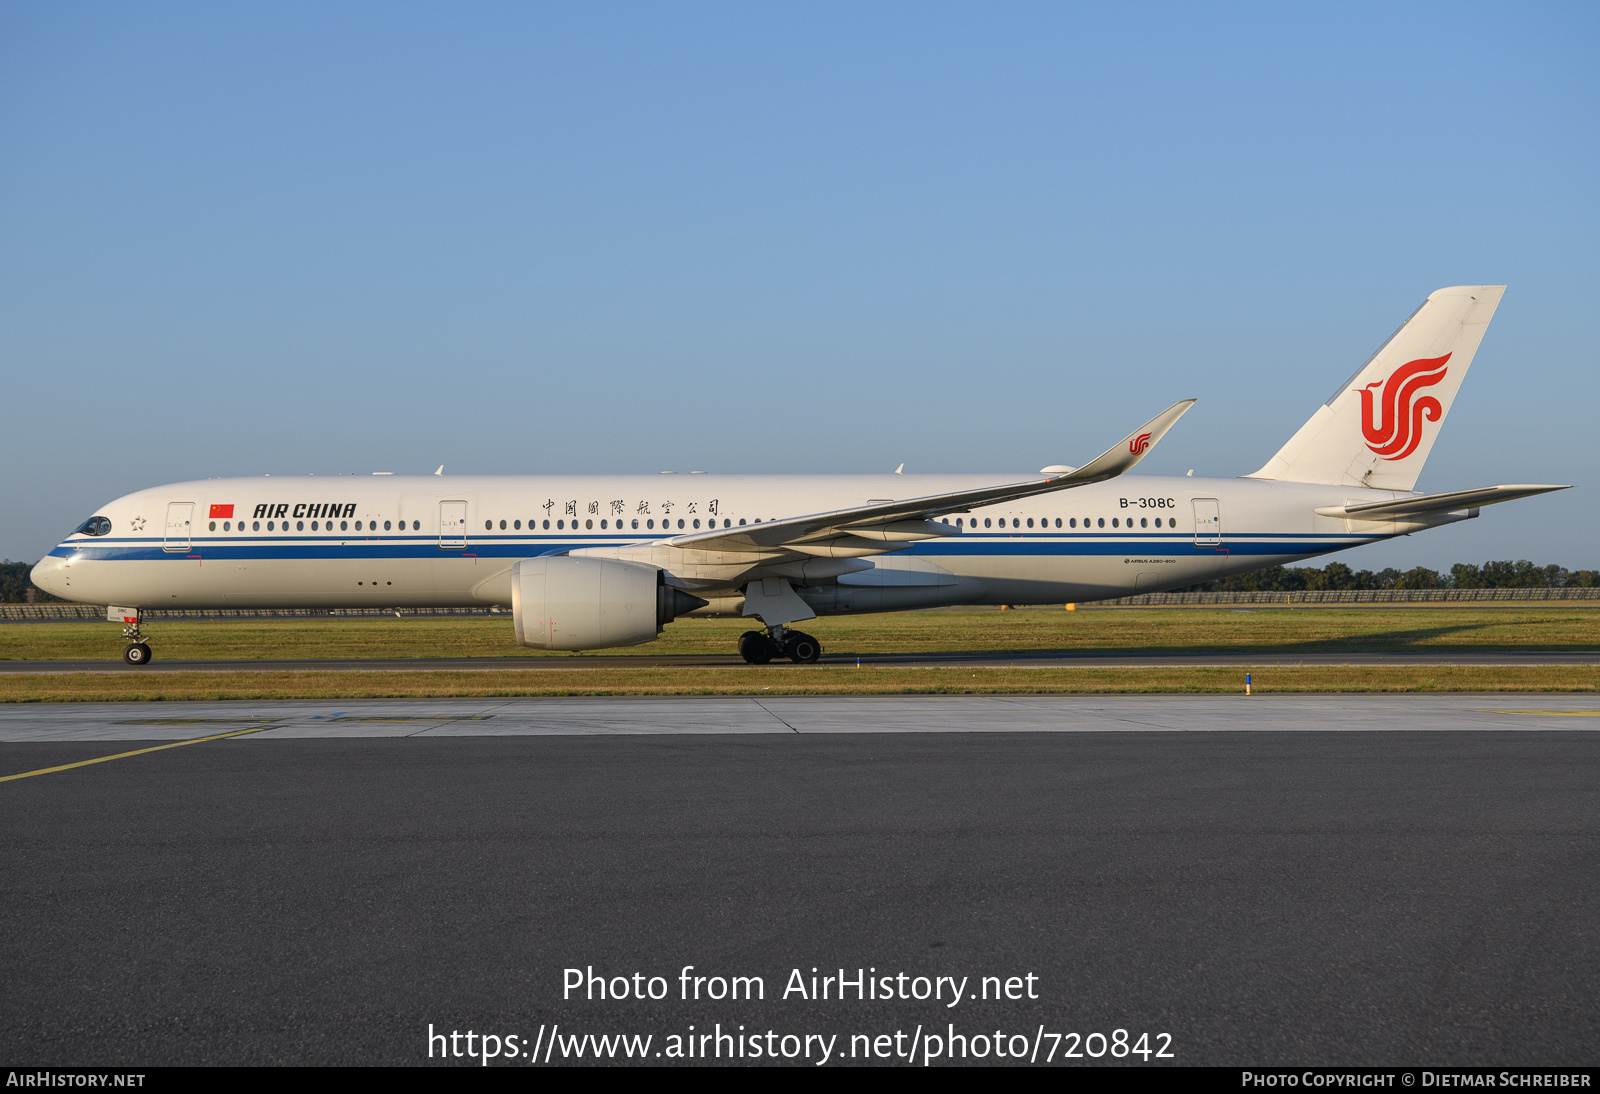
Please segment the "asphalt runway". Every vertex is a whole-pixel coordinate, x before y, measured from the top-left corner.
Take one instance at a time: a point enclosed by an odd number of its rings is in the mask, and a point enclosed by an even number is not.
[[[1164,653],[1152,655],[1021,650],[869,655],[858,659],[863,666],[923,667],[993,667],[1001,665],[1031,667],[1169,667],[1323,665],[1600,665],[1600,650],[1572,652],[1525,652],[1521,651],[1389,653],[1380,652],[1240,653]],[[0,660],[0,673],[118,672],[249,672],[368,671],[373,672],[551,670],[619,668],[747,667],[737,655],[592,655],[503,657],[383,659],[162,660],[158,655],[144,666],[130,667],[117,656],[94,660]],[[855,666],[856,657],[823,656],[820,665]],[[752,671],[778,671],[800,667],[779,661]]]
[[[1592,696],[1472,695],[470,700],[15,705],[0,709],[0,773],[15,774],[115,755],[116,759],[0,782],[5,930],[0,937],[0,1056],[20,1064],[428,1063],[428,1026],[563,1045],[549,1033],[651,1035],[647,1058],[690,1030],[838,1038],[829,1067],[881,1043],[894,1053],[933,1032],[985,1037],[985,1051],[1062,1033],[1171,1037],[1172,1062],[1195,1064],[1592,1064],[1600,1037],[1600,700]],[[818,999],[782,996],[812,971],[914,978],[1016,979],[1018,999]],[[665,1000],[562,998],[567,968],[662,978]],[[696,975],[761,977],[761,1000],[678,999],[683,965]]]

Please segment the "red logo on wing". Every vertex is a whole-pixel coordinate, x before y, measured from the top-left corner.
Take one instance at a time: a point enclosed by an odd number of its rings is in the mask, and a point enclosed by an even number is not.
[[[1144,452],[1149,448],[1150,444],[1151,433],[1146,432],[1138,435],[1129,441],[1130,454],[1138,455]]]
[[[209,518],[213,519],[220,518],[232,518],[234,506],[230,504],[225,505],[221,504],[211,504],[209,510]]]
[[[1441,403],[1430,395],[1415,399],[1417,391],[1441,383],[1447,372],[1445,365],[1452,354],[1447,353],[1439,358],[1414,360],[1400,367],[1385,381],[1379,381],[1358,389],[1362,404],[1362,429],[1368,448],[1388,461],[1403,459],[1416,450],[1421,441],[1423,420],[1439,421],[1443,413]],[[1374,389],[1382,387],[1381,396],[1375,396]]]

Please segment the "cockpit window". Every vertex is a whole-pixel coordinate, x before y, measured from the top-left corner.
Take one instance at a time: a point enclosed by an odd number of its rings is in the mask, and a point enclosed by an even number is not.
[[[108,534],[113,526],[108,518],[101,516],[96,516],[89,519],[76,529],[76,533],[92,536],[102,536]]]

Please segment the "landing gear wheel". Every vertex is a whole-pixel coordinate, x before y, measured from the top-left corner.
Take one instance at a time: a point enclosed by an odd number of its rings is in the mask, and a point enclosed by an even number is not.
[[[738,648],[740,654],[750,665],[769,664],[776,652],[772,642],[764,633],[757,631],[749,631],[740,636]]]
[[[151,660],[152,654],[149,646],[143,643],[136,643],[126,647],[123,654],[123,658],[126,663],[133,666],[142,666]]]
[[[822,653],[822,649],[817,639],[807,634],[799,632],[793,632],[786,646],[786,652],[793,662],[803,664],[811,664],[818,661]]]

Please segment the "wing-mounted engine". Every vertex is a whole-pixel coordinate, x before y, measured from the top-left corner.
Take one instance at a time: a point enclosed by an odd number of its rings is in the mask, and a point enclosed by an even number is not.
[[[667,622],[704,605],[708,602],[668,583],[660,568],[618,560],[564,556],[548,556],[521,560],[510,571],[515,635],[519,645],[550,650],[587,650],[639,644],[655,639]]]

